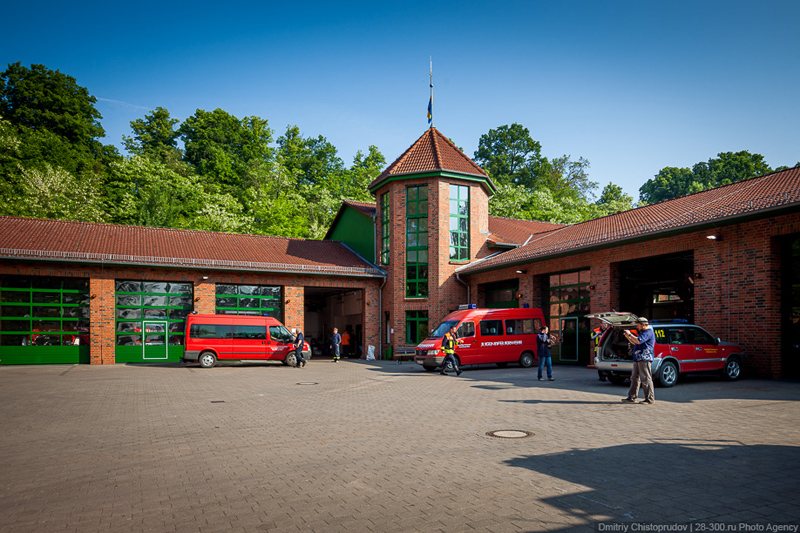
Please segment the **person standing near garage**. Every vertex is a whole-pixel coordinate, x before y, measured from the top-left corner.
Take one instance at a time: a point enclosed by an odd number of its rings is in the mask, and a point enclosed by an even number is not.
[[[621,400],[626,403],[635,403],[638,396],[640,384],[644,390],[645,399],[641,403],[650,405],[655,402],[651,365],[654,357],[655,334],[650,326],[647,318],[639,317],[636,325],[638,334],[634,335],[629,330],[624,330],[624,334],[627,340],[632,344],[633,368],[631,378],[631,385],[627,397]]]
[[[445,355],[440,373],[442,375],[446,374],[448,363],[451,365],[457,376],[459,376],[462,372],[458,365],[455,355],[455,351],[458,341],[456,334],[456,327],[454,324],[446,334],[445,332],[442,345]]]
[[[554,341],[552,337],[549,333],[549,326],[542,326],[538,335],[537,336],[537,350],[539,359],[538,370],[538,379],[540,382],[543,378],[543,370],[546,365],[548,381],[554,381],[552,374],[552,358],[550,348]]]
[[[299,328],[292,328],[292,332],[295,336],[294,340],[296,361],[295,367],[298,368],[304,367],[306,364],[306,360],[305,360],[302,352],[304,344],[304,336],[302,332]]]
[[[338,333],[338,328],[334,327],[333,329],[333,333],[331,337],[331,346],[333,353],[333,362],[339,363],[340,358],[340,348],[342,341],[342,336]]]

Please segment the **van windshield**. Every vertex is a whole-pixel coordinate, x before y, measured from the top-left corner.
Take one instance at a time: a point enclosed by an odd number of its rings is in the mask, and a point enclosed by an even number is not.
[[[445,321],[439,324],[435,329],[430,335],[429,337],[443,337],[448,330],[453,326],[458,324],[458,320],[448,320],[450,321]]]

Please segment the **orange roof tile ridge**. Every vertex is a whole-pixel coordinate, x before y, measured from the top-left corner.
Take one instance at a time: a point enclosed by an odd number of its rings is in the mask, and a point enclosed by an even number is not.
[[[240,233],[180,228],[154,226],[132,225],[90,221],[81,221],[57,219],[52,219],[37,217],[25,217],[4,215],[0,215],[0,220],[24,220],[28,221],[67,224],[83,226],[90,225],[109,228],[138,229],[150,231],[167,231],[191,234],[222,235],[229,235],[283,240],[288,241],[313,242],[334,242],[317,239],[311,239],[248,233]]]
[[[484,175],[488,177],[488,173],[474,161],[457,147],[449,138],[437,130],[436,131],[445,141],[448,144],[459,154],[463,156],[471,165],[473,167],[478,171],[480,175]]]

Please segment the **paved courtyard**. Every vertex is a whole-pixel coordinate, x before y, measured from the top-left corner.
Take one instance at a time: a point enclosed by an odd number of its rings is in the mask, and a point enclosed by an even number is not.
[[[5,531],[520,531],[594,529],[604,522],[800,522],[800,383],[749,380],[731,383],[716,379],[694,379],[670,389],[657,389],[655,406],[620,404],[625,388],[599,382],[591,369],[556,367],[557,382],[537,382],[535,371],[517,368],[468,370],[459,378],[427,374],[414,364],[312,361],[304,370],[273,365],[201,368],[174,366],[78,366],[0,367],[0,530]],[[534,435],[514,440],[488,437],[488,430],[522,429]]]

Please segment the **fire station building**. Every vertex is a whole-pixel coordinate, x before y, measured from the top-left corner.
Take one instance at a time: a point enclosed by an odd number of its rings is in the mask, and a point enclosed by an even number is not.
[[[590,313],[621,309],[654,319],[684,319],[698,324],[724,340],[743,344],[749,357],[746,370],[764,377],[799,377],[800,369],[800,167],[574,225],[490,217],[489,200],[495,189],[490,177],[436,128],[430,128],[369,185],[376,203],[344,201],[323,241],[157,228],[0,217],[0,364],[168,362],[181,360],[184,322],[188,313],[264,314],[277,317],[289,327],[301,327],[312,342],[324,347],[332,326],[350,332],[356,356],[373,346],[380,358],[414,347],[447,313],[468,302],[484,307],[541,307],[562,340],[553,353],[557,363],[591,365]]]

